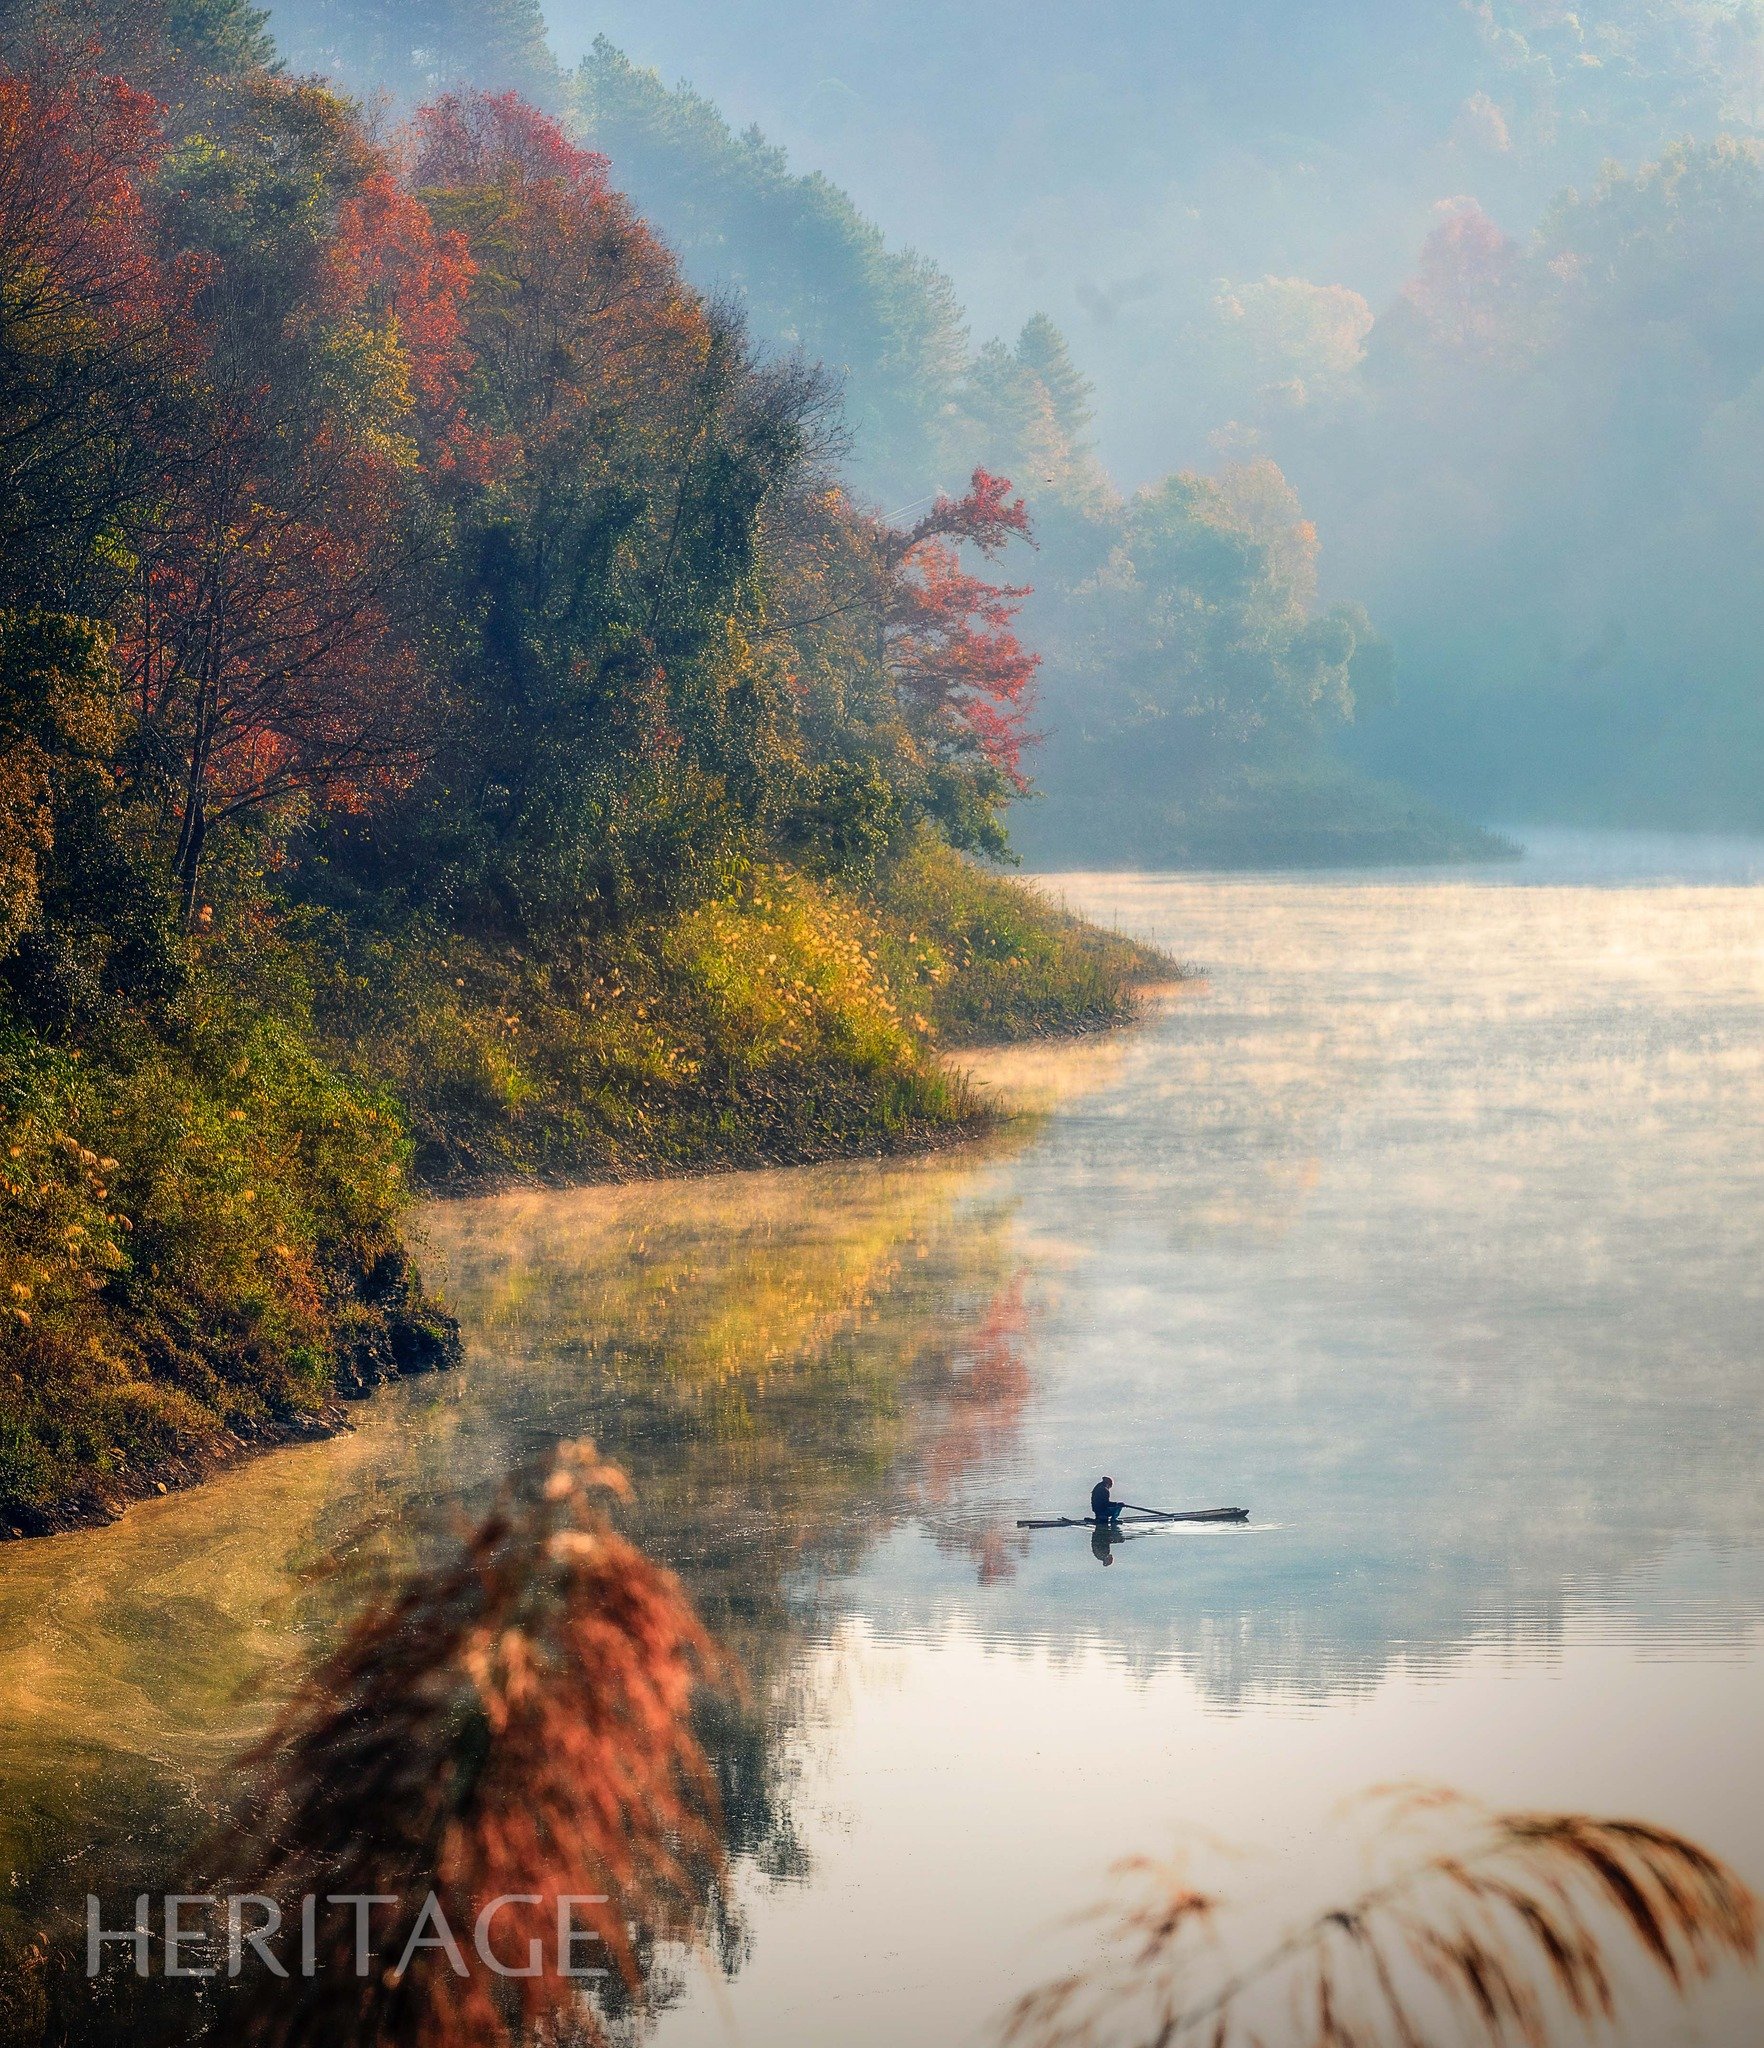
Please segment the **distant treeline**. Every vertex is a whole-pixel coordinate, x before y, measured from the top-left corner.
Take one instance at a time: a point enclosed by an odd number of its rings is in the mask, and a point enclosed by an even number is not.
[[[1265,430],[1304,481],[1344,575],[1373,602],[1403,651],[1401,698],[1366,734],[1371,757],[1488,816],[1764,830],[1764,561],[1757,544],[1764,486],[1764,146],[1752,140],[1681,146],[1631,172],[1612,167],[1586,192],[1564,194],[1532,236],[1513,240],[1470,201],[1444,207],[1408,286],[1365,335],[1362,359],[1320,402],[1270,413]]]
[[[737,295],[758,338],[823,363],[842,386],[858,487],[885,509],[925,502],[979,465],[1014,478],[1035,512],[1039,543],[1027,636],[1041,654],[1039,801],[1023,815],[1018,838],[1036,856],[1154,860],[1361,859],[1488,850],[1411,790],[1482,816],[1742,827],[1764,822],[1764,715],[1752,651],[1764,595],[1751,548],[1750,388],[1764,362],[1758,143],[1707,140],[1560,198],[1530,238],[1511,240],[1469,199],[1445,200],[1411,282],[1382,309],[1343,284],[1289,276],[1188,278],[1165,332],[1164,375],[1224,438],[1213,476],[1169,476],[1140,496],[1117,493],[1092,452],[1089,388],[1054,323],[1038,315],[1013,343],[975,342],[949,276],[886,238],[836,186],[601,41],[573,71],[551,58],[537,0],[390,9],[382,0],[282,0],[272,20],[291,58],[407,101],[460,74],[534,91],[609,160],[611,180],[657,222],[697,285]],[[1376,59],[1404,66],[1403,161],[1360,193],[1392,251],[1425,193],[1485,190],[1524,221],[1560,176],[1604,150],[1657,148],[1659,135],[1756,126],[1760,29],[1750,15],[1701,0],[1619,0],[1578,14],[1499,4],[1437,26],[1376,5],[1300,37],[1309,85],[1278,59],[1268,88],[1288,116],[1332,137],[1330,163],[1346,178],[1355,152],[1341,127]],[[1276,5],[1204,32],[1149,19],[1130,30],[1235,80],[1257,38],[1282,35]],[[1152,117],[1155,89],[1128,80],[1121,29],[1095,55],[1137,134]],[[1046,118],[1033,61],[1008,52],[1032,125]],[[1059,149],[1024,169],[1024,192],[1045,192]],[[1176,155],[1197,191],[1214,189],[1193,144]],[[1243,146],[1280,154],[1243,107]]]

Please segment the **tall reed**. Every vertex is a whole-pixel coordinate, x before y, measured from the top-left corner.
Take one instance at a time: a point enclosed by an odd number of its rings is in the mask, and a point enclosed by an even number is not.
[[[1619,2019],[1638,1959],[1681,1994],[1727,1959],[1757,1960],[1758,1904],[1733,1872],[1693,1842],[1650,1824],[1569,1814],[1490,1814],[1447,1792],[1410,1795],[1389,1818],[1384,1853],[1395,1865],[1352,1898],[1243,1953],[1232,1944],[1227,1901],[1190,1883],[1181,1870],[1138,1859],[1118,1867],[1130,1897],[1098,1909],[1110,1935],[1103,1958],[1031,1991],[1009,2013],[1002,2032],[1009,2048],[1139,2048],[1437,2048],[1482,2042],[1489,2048],[1548,2048],[1568,2023]],[[1419,1824],[1449,1824],[1449,1844],[1415,1852]]]
[[[582,1441],[516,1480],[456,1555],[367,1612],[306,1684],[250,1759],[249,1789],[221,1858],[229,1885],[276,1901],[292,1928],[303,1896],[369,1895],[396,1901],[372,1919],[369,1968],[358,1972],[352,1914],[320,1915],[313,1975],[246,1972],[227,2001],[234,2036],[258,2048],[485,2047],[532,2037],[605,2040],[606,2008],[589,2002],[566,1966],[604,1964],[615,2001],[641,1998],[640,1956],[658,1942],[696,1940],[723,1865],[714,1779],[691,1726],[694,1692],[723,1667],[681,1584],[611,1527],[604,1503],[631,1495],[625,1476]],[[494,1947],[509,1964],[540,1958],[537,1975],[498,1977],[470,1954],[471,1930],[487,1903],[512,1895],[495,1919]],[[436,1946],[406,1954],[431,1893],[469,1960],[463,1977]],[[587,1936],[566,1955],[557,1941],[560,1899]]]

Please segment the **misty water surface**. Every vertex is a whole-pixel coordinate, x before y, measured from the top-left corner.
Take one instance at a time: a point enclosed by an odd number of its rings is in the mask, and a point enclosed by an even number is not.
[[[0,1848],[30,1897],[127,1868],[195,1823],[223,1762],[376,1572],[416,1556],[517,1459],[590,1429],[634,1472],[641,1538],[678,1564],[755,1676],[750,1704],[722,1730],[740,1863],[732,1980],[683,1964],[662,2043],[969,2041],[1021,1990],[1083,1944],[1061,1919],[1095,1895],[1114,1856],[1210,1838],[1251,1855],[1231,1880],[1317,1893],[1336,1880],[1330,1808],[1375,1783],[1418,1777],[1499,1801],[1640,1814],[1693,1832],[1764,1880],[1764,1804],[1755,1759],[1764,1695],[1758,1222],[1764,1210],[1764,894],[1736,884],[1751,853],[1555,840],[1543,861],[1458,879],[1063,878],[1068,896],[1205,968],[1134,1032],[976,1062],[1041,1117],[978,1149],[933,1159],[442,1204],[428,1222],[469,1336],[466,1369],[370,1403],[350,1438],[278,1454],[100,1530],[0,1555]],[[1018,1533],[1021,1513],[1074,1510],[1103,1469],[1133,1502],[1250,1506],[1251,1527],[1146,1536],[1099,1562],[1084,1531]],[[1639,2015],[1628,2040],[1752,2041],[1763,2007],[1749,1985],[1727,1985],[1696,2022]]]

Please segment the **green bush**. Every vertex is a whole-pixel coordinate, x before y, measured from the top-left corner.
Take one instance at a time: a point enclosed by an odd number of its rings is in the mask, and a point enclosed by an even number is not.
[[[342,1390],[362,1390],[399,1366],[434,1362],[448,1340],[408,1274],[399,1233],[409,1146],[395,1110],[324,1063],[296,1019],[250,1012],[213,980],[200,982],[195,1018],[175,1041],[137,1045],[134,1057],[81,1055],[15,1030],[0,1035],[0,1513],[8,1528],[39,1528],[173,1480],[220,1447],[312,1423]]]
[[[876,903],[882,938],[878,959],[915,1025],[951,1047],[1103,1028],[1130,1018],[1146,983],[1176,976],[1176,965],[1147,947],[1076,918],[1031,884],[985,869],[926,834],[878,885]]]

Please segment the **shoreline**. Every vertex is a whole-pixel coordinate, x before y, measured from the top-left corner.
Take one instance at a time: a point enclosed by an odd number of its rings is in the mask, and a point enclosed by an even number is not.
[[[210,1440],[106,1479],[105,1485],[53,1506],[0,1518],[0,1547],[111,1526],[140,1502],[194,1489],[248,1459],[300,1444],[328,1441],[353,1429],[350,1410],[392,1383],[457,1367],[462,1354],[459,1326],[450,1309],[432,1306],[430,1318],[444,1325],[440,1339],[414,1317],[395,1326],[388,1357],[352,1360],[349,1378],[313,1413],[264,1422],[246,1434],[223,1424]],[[979,1142],[1039,1112],[984,1096],[976,1113],[949,1124],[924,1126],[895,1144],[819,1149],[794,1154],[585,1174],[507,1173],[471,1181],[415,1182],[412,1202],[466,1200],[521,1190],[549,1192],[659,1182],[708,1180],[738,1174],[842,1163],[929,1158]],[[1127,1014],[1079,1020],[1065,1027],[964,1042],[939,1054],[948,1065],[965,1053],[987,1053],[1100,1038],[1141,1025],[1161,996],[1197,986],[1203,976],[1180,972],[1135,987]]]
[[[1025,1112],[983,1097],[970,1115],[901,1132],[895,1142],[840,1144],[760,1152],[738,1157],[701,1156],[698,1160],[649,1164],[639,1160],[597,1171],[512,1170],[413,1180],[416,1201],[467,1199],[523,1190],[561,1191],[600,1186],[616,1187],[662,1181],[688,1181],[846,1162],[928,1157],[986,1138]],[[1134,986],[1126,1012],[1090,1015],[1048,1029],[1035,1024],[1013,1034],[960,1039],[937,1049],[939,1063],[970,1079],[960,1064],[965,1056],[1082,1042],[1137,1027],[1161,999],[1205,985],[1205,972],[1178,962],[1174,971]]]
[[[331,1439],[352,1429],[349,1410],[389,1384],[454,1369],[463,1357],[459,1326],[450,1312],[425,1302],[425,1312],[392,1323],[385,1354],[353,1354],[330,1396],[312,1413],[269,1419],[244,1431],[223,1423],[208,1440],[119,1474],[108,1475],[101,1491],[97,1486],[51,1507],[12,1512],[16,1520],[0,1520],[0,1546],[112,1525],[137,1503],[195,1489],[217,1474],[266,1452]]]

